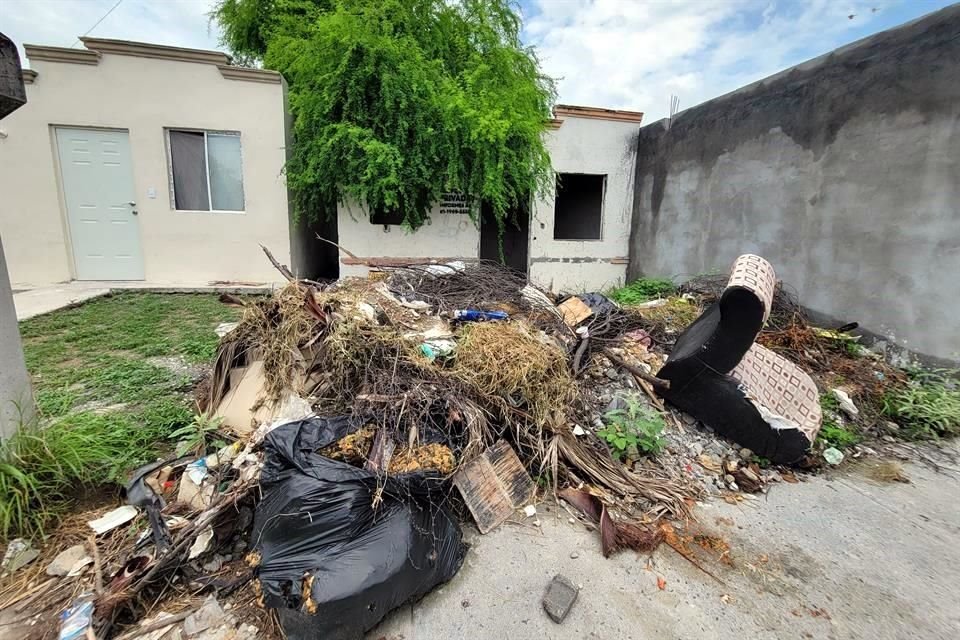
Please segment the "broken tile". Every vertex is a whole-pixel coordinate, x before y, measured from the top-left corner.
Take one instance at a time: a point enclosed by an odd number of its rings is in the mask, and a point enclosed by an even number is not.
[[[3,573],[13,573],[22,567],[28,564],[37,558],[39,554],[37,550],[33,548],[30,542],[21,538],[18,538],[11,541],[8,545],[1,564]]]

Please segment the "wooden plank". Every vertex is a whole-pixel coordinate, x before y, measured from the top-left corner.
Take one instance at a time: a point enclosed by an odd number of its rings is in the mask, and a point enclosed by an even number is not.
[[[530,502],[536,488],[516,454],[506,441],[500,440],[482,454],[464,465],[453,479],[453,484],[458,488],[477,524],[479,531],[484,534],[494,529],[508,519],[516,509]]]

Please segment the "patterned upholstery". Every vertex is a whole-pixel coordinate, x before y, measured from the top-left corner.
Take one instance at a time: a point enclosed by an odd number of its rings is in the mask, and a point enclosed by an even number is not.
[[[734,262],[727,288],[738,287],[749,289],[760,299],[764,306],[763,322],[767,322],[771,310],[773,297],[776,285],[776,276],[772,265],[762,257],[751,254],[745,254],[738,257]]]
[[[744,386],[755,400],[774,413],[784,417],[796,424],[808,439],[813,443],[820,428],[822,416],[818,391],[811,377],[794,364],[781,356],[758,344],[754,344],[744,356],[740,363],[730,374]]]

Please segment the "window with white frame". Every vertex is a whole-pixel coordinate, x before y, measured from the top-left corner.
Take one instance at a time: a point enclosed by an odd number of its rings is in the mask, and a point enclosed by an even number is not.
[[[244,211],[240,134],[235,132],[182,130],[168,129],[171,183],[174,209],[186,211]]]

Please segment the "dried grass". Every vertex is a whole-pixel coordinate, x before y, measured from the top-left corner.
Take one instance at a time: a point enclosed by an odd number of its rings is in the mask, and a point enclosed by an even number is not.
[[[575,396],[575,387],[565,353],[548,339],[537,338],[536,329],[521,321],[516,322],[480,323],[469,325],[462,331],[454,364],[447,374],[453,376],[469,385],[481,396],[488,398],[500,398],[510,407],[520,409],[530,416],[534,426],[542,428],[553,416],[556,409],[568,406]]]
[[[405,473],[431,470],[447,476],[455,470],[455,458],[450,448],[438,443],[432,443],[422,446],[397,450],[391,459],[388,468],[389,473]]]
[[[878,482],[887,483],[899,482],[902,483],[910,483],[911,481],[899,463],[892,461],[881,461],[881,462],[869,464],[866,473],[868,477]]]
[[[307,365],[301,352],[301,347],[306,344],[318,333],[321,322],[308,308],[304,301],[313,295],[312,289],[303,287],[296,283],[290,283],[275,293],[273,297],[264,303],[248,305],[245,309],[241,322],[243,333],[239,338],[246,344],[248,352],[263,360],[267,392],[272,400],[278,400],[286,389],[303,394],[303,386]]]
[[[654,343],[662,345],[671,345],[684,330],[697,319],[702,312],[703,305],[679,296],[668,297],[662,305],[647,308],[629,307],[623,310],[636,319],[636,324],[650,335]]]

